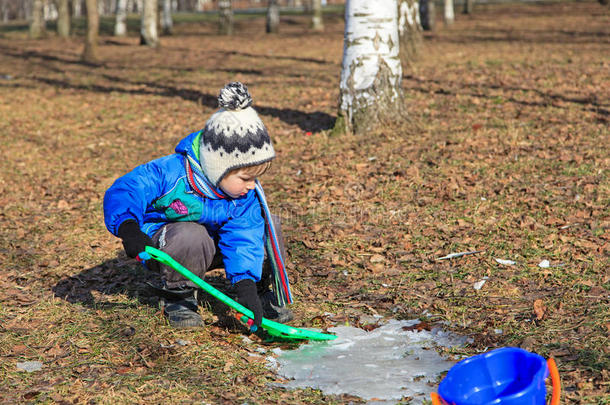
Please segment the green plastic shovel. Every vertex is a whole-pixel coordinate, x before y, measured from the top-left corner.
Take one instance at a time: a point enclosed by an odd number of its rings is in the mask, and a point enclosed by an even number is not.
[[[139,260],[147,260],[151,258],[169,266],[191,281],[206,292],[238,312],[243,315],[238,318],[244,323],[253,318],[253,313],[247,308],[235,301],[206,282],[179,263],[168,254],[150,246],[145,246],[145,252],[139,254]],[[284,339],[307,340],[314,340],[318,341],[333,340],[337,338],[336,336],[319,332],[293,327],[262,318],[262,327],[266,329],[270,335]]]

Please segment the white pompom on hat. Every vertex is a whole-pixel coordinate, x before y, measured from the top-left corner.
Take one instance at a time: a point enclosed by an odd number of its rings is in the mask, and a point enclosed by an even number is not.
[[[218,98],[220,109],[210,117],[202,131],[199,151],[202,170],[209,180],[217,187],[226,174],[235,169],[262,164],[271,160],[275,157],[275,152],[266,128],[256,112],[252,107],[252,98],[249,93],[246,86],[239,82],[231,82],[221,89]]]

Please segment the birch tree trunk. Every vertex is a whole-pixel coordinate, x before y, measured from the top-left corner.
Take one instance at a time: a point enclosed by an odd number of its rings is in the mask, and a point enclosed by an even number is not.
[[[140,43],[142,45],[146,45],[155,49],[159,44],[157,25],[157,0],[144,0],[142,6],[141,22]]]
[[[42,38],[45,34],[46,28],[46,24],[44,18],[44,14],[43,9],[44,7],[43,0],[33,0],[32,6],[32,12],[29,30],[29,34],[32,39],[37,39]]]
[[[455,19],[454,16],[454,9],[453,0],[444,0],[444,21],[446,25],[451,25],[453,24]]]
[[[75,18],[80,17],[83,15],[82,12],[82,1],[84,0],[73,0],[72,5],[72,16]]]
[[[161,26],[163,35],[172,35],[173,31],[172,7],[172,0],[162,0]]]
[[[9,21],[9,9],[7,0],[0,0],[0,8],[1,20],[4,24],[5,23]]]
[[[345,14],[344,48],[340,87],[339,116],[335,129],[339,130],[343,128],[348,132],[358,134],[371,130],[382,124],[402,117],[400,110],[400,103],[402,99],[401,82],[402,71],[399,56],[398,24],[397,19],[398,5],[396,0],[347,0]]]
[[[404,68],[407,66],[415,59],[422,41],[422,29],[420,20],[419,5],[418,0],[398,0],[398,27],[400,46],[400,57]]]
[[[420,19],[423,30],[429,31],[433,31],[435,27],[435,5],[434,0],[419,0],[420,15]]]
[[[279,11],[278,0],[268,0],[268,9],[266,19],[266,33],[278,33],[279,31],[280,14]]]
[[[474,3],[474,0],[464,0],[463,7],[463,14],[471,14],[472,12],[473,7]]]
[[[219,34],[224,35],[233,35],[234,29],[234,17],[231,2],[231,0],[219,0],[218,4],[219,12]]]
[[[70,28],[71,22],[69,6],[69,0],[58,0],[58,15],[57,28],[59,37],[64,38],[68,38],[70,34]]]
[[[95,63],[99,61],[98,45],[99,27],[99,13],[97,5],[97,0],[86,0],[87,21],[87,25],[84,51],[82,57],[83,61],[90,63]]]
[[[321,0],[312,0],[312,29],[316,31],[324,31],[323,19],[322,8]]]
[[[127,12],[128,0],[118,0],[116,12],[116,17],[115,21],[114,34],[116,36],[122,37],[127,35]]]

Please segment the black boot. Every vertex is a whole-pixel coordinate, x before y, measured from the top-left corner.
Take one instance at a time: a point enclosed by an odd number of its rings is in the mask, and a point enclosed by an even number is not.
[[[204,327],[204,321],[198,313],[198,304],[194,288],[167,289],[154,286],[150,286],[160,298],[161,305],[163,306],[163,313],[167,318],[170,325],[175,328],[187,328]]]

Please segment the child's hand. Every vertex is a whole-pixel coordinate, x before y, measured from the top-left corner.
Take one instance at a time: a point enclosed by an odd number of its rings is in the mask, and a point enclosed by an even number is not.
[[[235,284],[235,286],[237,293],[237,302],[244,306],[252,311],[254,315],[253,324],[257,328],[261,326],[263,311],[262,305],[258,296],[256,285],[252,279],[244,279]]]
[[[145,250],[145,246],[149,246],[154,247],[154,244],[152,240],[148,235],[141,231],[137,223],[132,220],[127,220],[121,224],[118,231],[118,235],[122,240],[125,251],[128,257],[135,258],[137,255]]]

